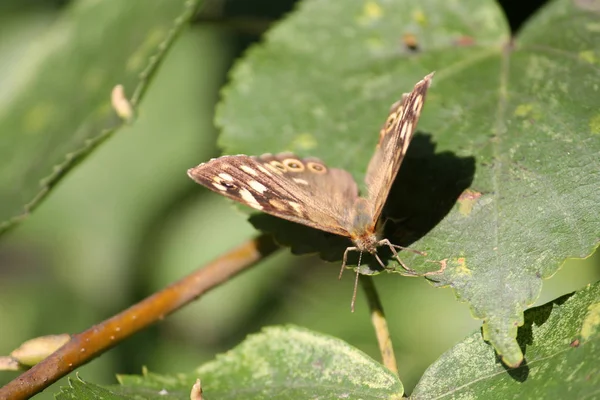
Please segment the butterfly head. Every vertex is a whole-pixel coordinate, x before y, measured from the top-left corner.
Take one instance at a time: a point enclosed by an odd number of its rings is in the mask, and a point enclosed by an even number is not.
[[[380,240],[377,235],[373,232],[365,232],[360,235],[352,236],[351,239],[357,248],[361,252],[367,252],[371,254],[377,253],[377,249],[379,241]]]

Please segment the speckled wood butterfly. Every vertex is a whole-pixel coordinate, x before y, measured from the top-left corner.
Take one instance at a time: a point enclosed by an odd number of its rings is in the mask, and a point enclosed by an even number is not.
[[[358,187],[351,174],[343,169],[329,168],[317,158],[302,159],[290,153],[266,154],[258,157],[245,155],[225,156],[213,159],[188,170],[188,175],[198,183],[215,192],[268,214],[324,231],[350,238],[355,245],[345,249],[340,276],[346,265],[348,253],[352,251],[367,252],[373,255],[381,265],[385,266],[377,254],[378,246],[388,246],[399,263],[406,269],[410,271],[399,258],[396,249],[404,249],[382,237],[384,224],[380,219],[382,210],[414,133],[429,85],[432,79],[433,72],[416,84],[412,92],[403,94],[402,98],[391,107],[390,113],[380,132],[379,142],[369,163],[365,179],[368,192],[364,197],[359,196]],[[356,294],[356,284],[353,301]]]

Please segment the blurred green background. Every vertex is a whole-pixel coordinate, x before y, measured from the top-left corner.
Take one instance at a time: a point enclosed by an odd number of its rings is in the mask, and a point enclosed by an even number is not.
[[[177,41],[147,91],[134,124],[121,129],[66,177],[32,216],[0,239],[0,354],[6,354],[25,340],[42,335],[65,332],[77,333],[111,316],[183,276],[256,234],[243,215],[226,200],[193,183],[186,175],[186,169],[220,154],[216,146],[217,134],[211,122],[220,87],[225,83],[227,71],[249,42],[256,39],[254,28],[290,9],[293,2],[262,2],[245,2],[246,11],[254,10],[257,24],[249,24],[250,31],[239,32],[224,24],[194,23]],[[379,360],[376,342],[361,292],[355,313],[349,313],[354,276],[347,272],[340,283],[337,278],[339,264],[324,264],[314,257],[294,257],[285,248],[270,259],[145,332],[140,333],[79,370],[82,379],[99,383],[114,383],[117,373],[140,373],[143,365],[158,373],[186,372],[239,343],[245,336],[267,325],[292,323],[339,337]],[[467,306],[457,302],[451,290],[433,288],[427,281],[383,274],[375,278],[388,317],[402,379],[409,393],[426,367],[450,347],[481,325],[471,317]],[[6,1],[0,7],[0,82],[7,86],[16,72],[9,61],[43,34],[64,9],[65,1],[32,1]],[[600,258],[598,254],[585,260],[570,260],[545,284],[538,305],[600,279]],[[0,372],[0,385],[16,377],[16,373]],[[56,386],[36,397],[49,399]]]

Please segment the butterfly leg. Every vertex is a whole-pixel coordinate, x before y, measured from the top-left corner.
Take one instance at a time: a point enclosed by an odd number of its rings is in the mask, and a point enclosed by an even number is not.
[[[347,247],[343,255],[343,260],[340,272],[338,279],[341,279],[343,273],[345,269],[347,262],[347,257],[349,252],[352,251],[358,251],[358,248],[356,247]],[[360,259],[359,261],[359,266],[360,264]],[[361,255],[362,257],[362,253],[361,251]]]
[[[406,272],[406,275],[411,276],[418,276],[419,274],[415,271],[407,266],[400,258],[395,248],[399,248],[404,249],[403,247],[394,245],[387,239],[384,239],[378,242],[379,245],[385,245],[389,247],[392,252],[394,256],[401,266]]]
[[[419,255],[426,256],[427,254],[428,253],[424,252],[414,249],[397,245],[396,245],[389,243],[389,247],[390,246],[397,249],[410,251],[414,253]]]
[[[375,253],[373,254],[376,259],[382,267],[382,268],[386,269],[386,265],[384,264],[380,258],[377,253]]]

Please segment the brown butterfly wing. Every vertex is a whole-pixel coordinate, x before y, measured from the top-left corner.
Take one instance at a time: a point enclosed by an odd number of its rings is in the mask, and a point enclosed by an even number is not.
[[[188,175],[198,183],[217,193],[271,215],[338,235],[349,236],[348,231],[350,214],[355,200],[358,196],[358,188],[351,175],[344,170],[329,168],[319,160],[314,158],[302,159],[290,153],[284,153],[276,155],[267,154],[259,157],[241,155],[220,157],[188,170]]]
[[[369,164],[365,179],[368,191],[367,197],[373,208],[372,215],[376,222],[379,217],[414,133],[425,99],[427,90],[430,85],[433,74],[432,72],[416,84],[412,92],[403,94],[402,98],[392,106],[388,117],[380,132],[380,138],[374,154]]]

